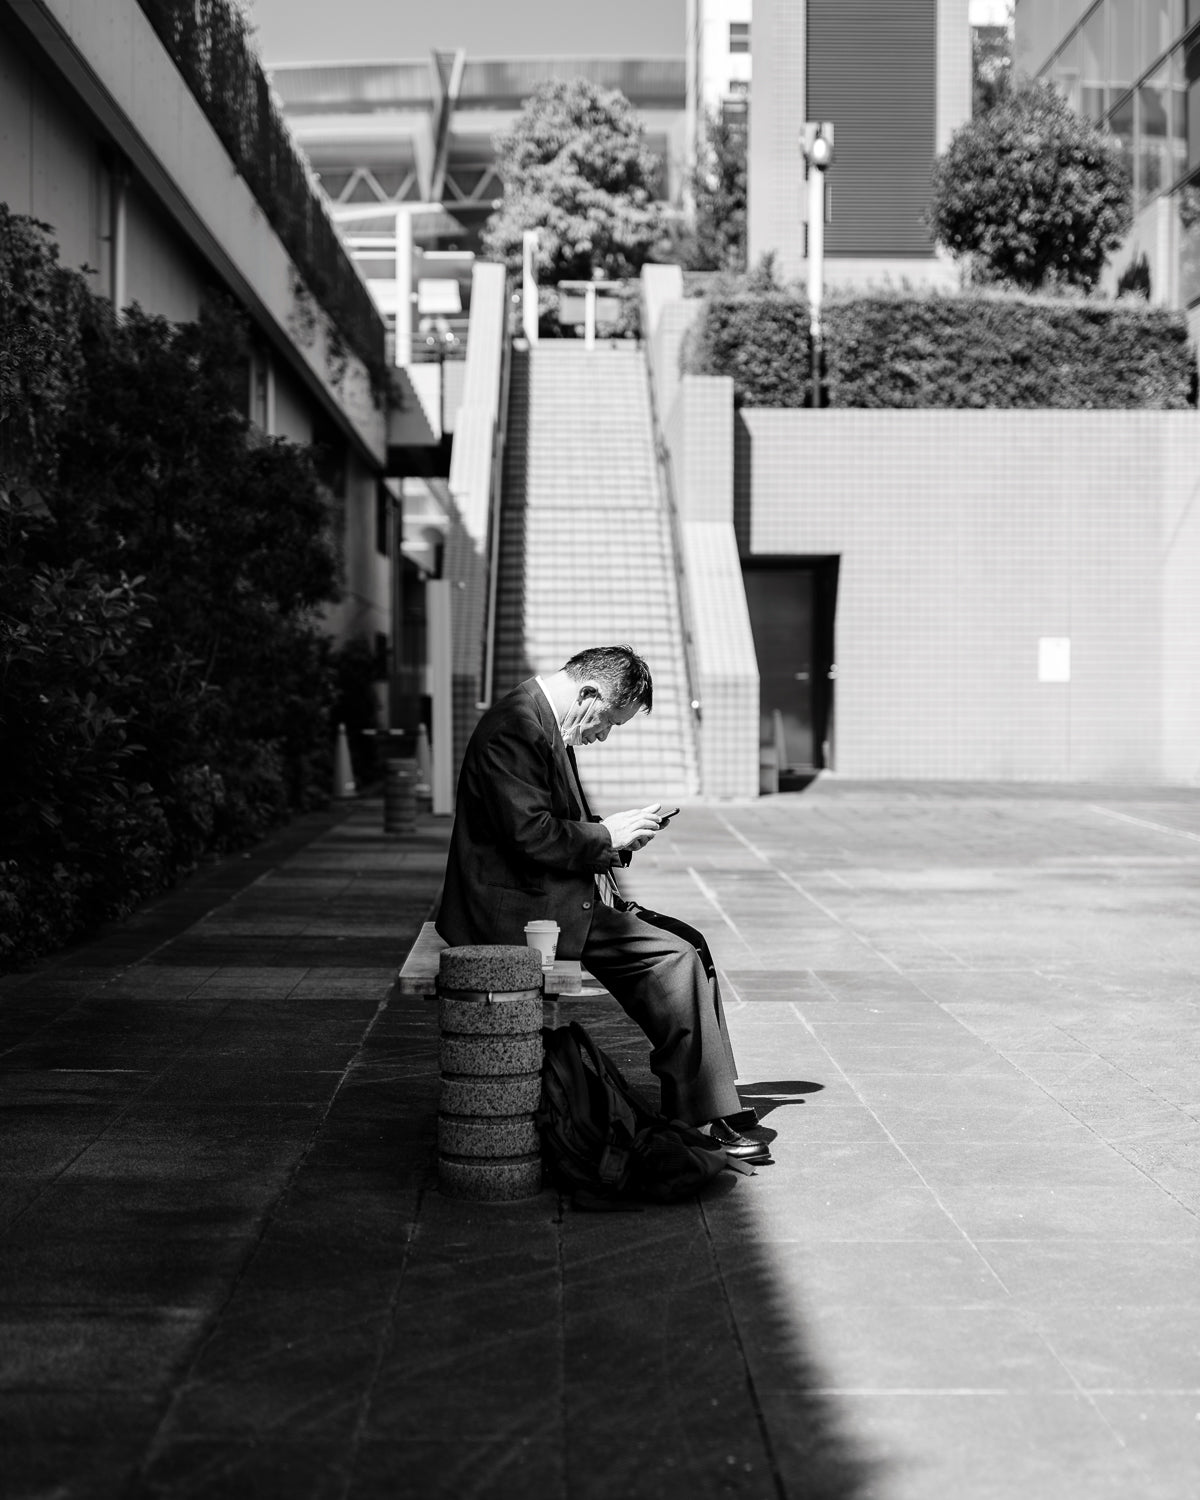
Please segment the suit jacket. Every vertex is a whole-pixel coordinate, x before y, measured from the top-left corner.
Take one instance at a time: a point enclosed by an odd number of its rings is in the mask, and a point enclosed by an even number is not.
[[[596,874],[627,862],[613,847],[608,830],[590,814],[579,793],[567,750],[548,701],[535,679],[528,679],[494,705],[480,719],[466,749],[458,783],[454,823],[436,928],[448,945],[525,943],[524,926],[529,920],[551,918],[560,925],[558,957],[579,958],[586,941],[596,903]]]

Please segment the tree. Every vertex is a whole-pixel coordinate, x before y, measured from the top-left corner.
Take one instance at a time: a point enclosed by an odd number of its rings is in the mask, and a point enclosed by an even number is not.
[[[693,173],[692,182],[695,210],[694,230],[685,251],[686,263],[691,270],[743,271],[746,263],[747,171],[745,130],[729,122],[718,112],[709,116],[706,126],[703,154]]]
[[[1040,81],[1010,92],[987,113],[960,128],[934,167],[930,222],[935,238],[953,255],[966,261],[972,280],[999,283],[1031,291],[1061,286],[1093,288],[1109,254],[1117,248],[1132,224],[1130,176],[1118,142],[1075,113],[1053,86]]]
[[[972,27],[973,116],[978,117],[994,107],[1005,95],[1010,85],[1012,76],[1012,35],[1010,18],[1009,24]]]
[[[654,195],[661,165],[646,143],[644,132],[631,105],[619,91],[605,91],[580,78],[545,84],[531,96],[509,132],[497,141],[497,163],[504,186],[503,199],[484,231],[485,252],[517,271],[521,265],[523,232],[531,228],[539,232],[538,269],[542,280],[590,279],[595,271],[614,278],[630,275],[649,259],[664,235],[663,209]]]

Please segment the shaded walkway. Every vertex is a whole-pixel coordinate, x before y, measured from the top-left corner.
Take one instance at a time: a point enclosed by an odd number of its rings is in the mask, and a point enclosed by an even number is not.
[[[444,1201],[433,1186],[436,1038],[429,1006],[388,998],[391,976],[437,889],[448,826],[426,819],[414,840],[385,840],[377,803],[301,823],[248,860],[228,862],[96,944],[0,985],[0,1493],[4,1496],[273,1496],[772,1497],[901,1500],[1191,1498],[1200,1464],[1200,795],[1021,788],[854,787],[822,780],[806,794],[725,807],[690,807],[638,861],[638,893],[706,928],[727,977],[744,1093],[757,1100],[778,1164],[680,1208],[610,1216],[563,1214],[553,1194],[502,1209]],[[636,1076],[646,1050],[612,1003],[584,1001],[583,1018]]]

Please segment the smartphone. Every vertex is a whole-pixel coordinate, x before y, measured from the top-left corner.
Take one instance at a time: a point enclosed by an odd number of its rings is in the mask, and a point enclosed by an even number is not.
[[[680,811],[680,807],[672,807],[659,812],[658,816],[661,827],[666,826]]]

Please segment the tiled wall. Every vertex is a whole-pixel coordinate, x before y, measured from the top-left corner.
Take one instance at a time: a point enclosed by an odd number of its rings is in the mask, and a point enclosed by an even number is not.
[[[702,713],[700,766],[702,791],[710,797],[751,797],[758,792],[758,675],[732,516],[733,430],[732,381],[727,377],[682,377],[665,426],[680,519]]]
[[[1161,536],[1162,594],[1163,763],[1166,779],[1191,784],[1200,783],[1200,467],[1196,462],[1194,430],[1191,422],[1171,419],[1165,442],[1166,462]]]
[[[470,332],[449,477],[452,511],[446,537],[443,573],[453,585],[451,626],[454,721],[453,766],[457,767],[478,717],[477,704],[483,694],[483,637],[487,611],[489,530],[492,487],[493,441],[498,418],[507,303],[504,266],[480,262],[473,267]]]
[[[947,149],[953,132],[972,117],[972,33],[968,0],[939,0],[937,40],[937,112],[935,149],[939,154]]]
[[[752,33],[754,96],[749,125],[748,174],[748,259],[752,266],[767,252],[776,253],[778,270],[785,282],[805,275],[804,170],[798,142],[806,117],[807,0],[755,0]],[[968,0],[937,0],[935,151],[944,151],[954,130],[971,118],[971,36]],[[827,286],[863,286],[882,279],[904,278],[917,284],[954,285],[956,271],[944,257],[907,256],[881,259],[846,252],[826,257]],[[846,118],[846,110],[855,111],[856,101],[847,98],[837,111],[830,111],[835,128],[845,141],[861,121],[864,102],[858,101],[859,121]],[[864,8],[860,33],[862,48],[879,48]],[[837,159],[830,176],[834,219],[837,223]]]
[[[752,32],[754,106],[749,119],[747,232],[749,264],[755,265],[764,253],[775,251],[780,275],[786,280],[800,275],[804,260],[803,171],[799,142],[805,119],[806,4],[791,0],[755,0]]]
[[[742,412],[748,439],[737,473],[737,508],[747,518],[753,554],[838,555],[841,561],[837,615],[834,768],[844,776],[1107,780],[1191,780],[1200,772],[1200,719],[1196,683],[1200,662],[1200,427],[1193,413],[767,411]],[[1071,681],[1038,681],[1038,644],[1041,637],[1071,638]]]

